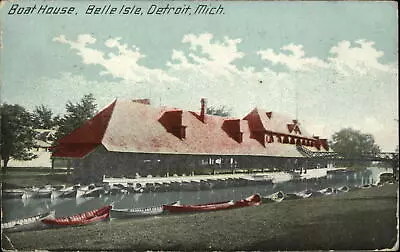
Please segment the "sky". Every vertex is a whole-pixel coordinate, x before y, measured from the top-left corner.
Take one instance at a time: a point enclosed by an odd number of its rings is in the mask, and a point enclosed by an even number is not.
[[[398,76],[397,3],[386,2],[205,2],[211,7],[223,7],[223,13],[214,15],[192,14],[200,2],[134,1],[56,1],[11,1],[3,4],[0,10],[1,30],[0,73],[2,103],[19,104],[31,111],[37,106],[44,104],[53,110],[55,114],[63,114],[67,101],[78,102],[85,94],[94,93],[99,109],[116,99],[150,98],[153,106],[179,107],[186,110],[199,111],[201,98],[207,98],[209,106],[225,106],[232,109],[232,116],[242,118],[255,107],[283,113],[298,119],[309,132],[324,138],[331,138],[332,134],[348,127],[372,134],[383,151],[394,151],[398,143]],[[98,9],[110,4],[119,10],[123,5],[142,9],[143,15],[97,15],[84,13],[93,2]],[[172,7],[191,7],[191,14],[173,14],[155,15],[146,13],[151,6],[164,7],[168,4]],[[41,14],[34,13],[41,5],[75,8],[71,15]],[[13,4],[25,11],[37,4],[31,14],[9,14]]]

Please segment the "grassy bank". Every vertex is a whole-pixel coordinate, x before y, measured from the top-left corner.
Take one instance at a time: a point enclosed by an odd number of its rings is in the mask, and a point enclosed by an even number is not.
[[[89,226],[76,227],[7,234],[11,240],[15,248],[25,250],[39,249],[62,250],[156,250],[310,250],[380,249],[392,247],[395,243],[397,235],[396,227],[397,223],[396,213],[398,184],[368,189],[361,189],[340,195],[317,198],[287,201],[276,203],[264,204],[260,206],[231,210],[198,214],[172,215],[142,219],[114,220]]]
[[[68,176],[65,169],[56,169],[52,170],[49,168],[44,168],[36,167],[28,168],[24,167],[20,168],[16,167],[11,167],[13,168],[8,168],[6,172],[0,172],[0,180],[4,188],[12,188],[27,187],[36,186],[40,187],[49,184],[55,185],[62,184],[69,184],[71,183],[68,178]]]

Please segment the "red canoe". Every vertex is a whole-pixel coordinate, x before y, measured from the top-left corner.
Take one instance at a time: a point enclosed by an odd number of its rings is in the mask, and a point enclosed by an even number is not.
[[[48,218],[42,219],[42,222],[49,225],[58,226],[67,226],[84,225],[104,220],[109,219],[112,206],[106,206],[101,208],[97,209],[71,216],[60,217],[56,218]]]
[[[164,211],[168,211],[170,213],[178,213],[197,212],[210,211],[223,210],[242,207],[252,206],[256,206],[261,204],[261,199],[260,195],[256,194],[253,195],[245,199],[240,200],[235,202],[231,201],[219,202],[203,204],[193,205],[163,205],[163,209]]]

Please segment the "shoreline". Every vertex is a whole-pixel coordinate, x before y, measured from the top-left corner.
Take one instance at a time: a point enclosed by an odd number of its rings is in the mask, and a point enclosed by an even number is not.
[[[340,195],[297,200],[291,200],[238,209],[197,214],[171,215],[139,219],[116,220],[89,226],[63,228],[7,234],[16,249],[27,250],[37,249],[60,250],[163,250],[306,250],[386,249],[393,247],[397,240],[397,221],[398,183],[391,185],[387,184],[381,187],[354,190]]]

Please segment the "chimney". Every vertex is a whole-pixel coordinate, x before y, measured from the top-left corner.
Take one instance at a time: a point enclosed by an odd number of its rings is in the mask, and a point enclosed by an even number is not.
[[[201,102],[201,106],[200,119],[204,124],[205,121],[205,117],[207,106],[207,100],[204,98],[202,98],[200,102]]]

